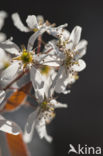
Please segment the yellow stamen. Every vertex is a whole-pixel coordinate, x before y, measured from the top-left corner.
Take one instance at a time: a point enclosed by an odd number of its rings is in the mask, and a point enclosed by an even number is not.
[[[31,53],[24,50],[21,56],[21,59],[24,64],[26,64],[31,63],[33,58],[32,59],[32,54]]]
[[[26,64],[29,64],[33,62],[33,57],[32,53],[27,51],[25,47],[23,45],[22,50],[23,48],[22,52],[23,53],[19,56],[12,59],[15,60],[22,61],[23,65],[23,69],[24,68],[28,65]]]
[[[40,29],[37,28],[34,28],[33,31],[36,32]]]
[[[45,110],[43,111],[48,110],[49,106],[48,107],[48,102],[45,100],[44,100],[41,105],[42,110]]]
[[[72,63],[73,56],[72,52],[68,51],[66,51],[66,55],[65,64],[68,68],[73,62]]]

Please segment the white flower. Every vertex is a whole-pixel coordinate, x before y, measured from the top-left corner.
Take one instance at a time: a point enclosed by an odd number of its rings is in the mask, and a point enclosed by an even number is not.
[[[0,43],[0,46],[6,51],[10,54],[16,55],[15,56],[11,62],[10,66],[4,70],[1,74],[1,79],[0,83],[1,83],[5,82],[6,84],[11,82],[17,75],[27,69],[30,71],[30,78],[32,82],[34,89],[37,89],[37,85],[40,88],[42,88],[43,84],[42,76],[39,70],[37,69],[47,66],[54,66],[58,67],[59,65],[58,61],[56,57],[57,56],[52,56],[52,57],[48,55],[44,54],[35,54],[35,53],[32,49],[30,52],[28,48],[27,51],[24,47],[22,50],[14,43],[10,40],[7,40],[7,41]]]
[[[38,133],[38,134],[41,139],[44,138],[49,142],[53,141],[52,140],[52,137],[47,134],[46,128],[46,124],[50,123],[55,116],[55,112],[54,112],[56,108],[67,108],[67,104],[63,104],[59,102],[52,98],[53,92],[54,94],[54,89],[52,88],[53,78],[54,80],[53,75],[54,71],[51,69],[48,74],[49,75],[43,75],[44,84],[43,88],[35,90],[35,96],[37,100],[39,105],[35,111],[31,114],[30,115],[27,122],[25,129],[24,138],[25,141],[29,143],[31,141],[33,134],[35,128]]]
[[[24,26],[24,24],[22,22],[18,13],[14,13],[13,15],[12,13],[12,19],[14,24],[20,31],[27,32],[33,31],[34,32],[29,39],[27,48],[29,51],[32,50],[35,40],[41,35],[45,32],[51,27],[52,27],[50,24],[49,26],[45,23],[43,23],[43,17],[41,16],[37,16],[37,17],[34,15],[29,15],[26,20],[26,22],[28,26],[29,27]]]
[[[67,51],[72,53],[74,58],[72,59],[76,58],[74,59],[77,60],[86,54],[86,51],[88,42],[86,40],[82,40],[80,41],[81,34],[82,28],[80,26],[77,26],[72,30],[71,34],[65,29],[60,29],[58,34],[58,31],[56,31],[58,35],[57,34],[57,39],[59,40],[52,41],[50,42],[49,40],[49,46],[51,43],[52,48],[56,51],[58,52],[62,51],[62,54],[64,51],[64,54],[68,52]],[[55,29],[57,28],[53,28],[51,29]]]
[[[69,38],[67,45],[66,43],[65,46],[66,50],[70,50],[72,53],[73,51],[73,53],[75,60],[77,60],[84,56],[86,54],[87,46],[88,42],[85,40],[81,40],[80,42],[82,28],[80,26],[76,26],[72,31]]]
[[[39,79],[38,83],[40,84],[40,88],[42,86],[42,82],[41,75],[36,69],[37,68],[32,67],[34,62],[33,63],[34,59],[33,52],[29,52],[24,48],[22,51],[18,48],[20,47],[15,46],[15,44],[11,41],[8,42],[7,40],[7,44],[5,41],[4,45],[5,43],[5,50],[12,54],[15,54],[15,57],[13,59],[13,61],[12,61],[10,66],[4,70],[1,74],[1,80],[0,82],[3,83],[3,81],[9,83],[20,73],[27,69],[32,70],[32,72],[30,72],[31,76],[31,78],[33,81],[31,82],[35,83],[36,77]]]
[[[52,45],[53,51],[55,54],[57,51],[57,54],[61,59],[62,64],[59,70],[55,79],[55,91],[58,93],[62,93],[66,94],[70,92],[70,90],[66,90],[67,86],[70,85],[75,82],[77,78],[78,78],[77,73],[85,69],[86,65],[84,61],[80,58],[86,53],[87,45],[87,41],[85,40],[80,41],[81,33],[81,27],[77,26],[76,26],[70,34],[68,32],[62,31],[61,35],[59,37],[59,42],[57,41],[49,43],[50,44]],[[65,38],[64,36],[65,32],[67,34]]]
[[[36,132],[37,130],[39,136],[41,139],[44,138],[49,142],[53,141],[52,140],[52,137],[47,134],[46,128],[46,124],[50,123],[51,121],[55,116],[54,109],[57,108],[67,108],[67,105],[65,104],[60,103],[55,100],[56,99],[52,99],[49,101],[44,100],[32,114],[31,113],[29,117],[25,128],[24,137],[25,142],[29,143],[32,139],[33,133],[34,133],[34,129],[36,129]]]
[[[43,33],[49,29],[49,27],[52,27],[50,26],[49,26],[45,23],[43,23],[43,17],[41,16],[37,16],[37,17],[34,15],[29,15],[26,20],[26,22],[28,26],[29,27],[24,26],[24,24],[22,22],[18,13],[14,13],[13,15],[12,13],[12,19],[14,24],[20,31],[24,32],[28,32],[32,31],[34,32],[32,36],[31,34],[30,40],[29,38],[27,49],[30,50],[32,50],[32,48],[36,39],[39,38],[37,37],[43,34]]]

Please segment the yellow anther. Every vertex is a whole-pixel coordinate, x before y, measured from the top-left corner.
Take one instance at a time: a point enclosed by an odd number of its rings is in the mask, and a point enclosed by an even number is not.
[[[33,31],[36,32],[40,29],[37,28],[34,28]]]
[[[22,62],[25,64],[31,63],[33,59],[32,56],[32,54],[31,53],[26,51],[25,49],[22,53],[21,58]]]
[[[28,64],[29,64],[33,62],[33,57],[32,53],[27,51],[25,47],[23,45],[22,50],[23,48],[21,55],[17,57],[14,57],[13,60],[17,60],[22,62],[23,63],[23,67],[24,69],[27,65]]]
[[[45,100],[44,100],[41,105],[41,108],[45,111],[46,109],[47,111],[49,107],[48,106],[48,102]]]

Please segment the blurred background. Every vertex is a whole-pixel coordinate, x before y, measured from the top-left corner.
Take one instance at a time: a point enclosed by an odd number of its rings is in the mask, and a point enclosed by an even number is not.
[[[103,99],[102,89],[103,83],[103,74],[102,70],[103,64],[103,0],[54,0],[56,1],[50,0],[47,1],[43,0],[30,0],[26,1],[22,0],[0,0],[0,10],[4,10],[8,12],[10,16],[13,12],[18,12],[25,24],[26,16],[32,14],[38,15],[42,15],[52,23],[56,23],[58,25],[68,23],[68,30],[71,31],[75,25],[80,25],[83,29],[82,34],[82,38],[88,40],[88,46],[87,53],[84,59],[86,61],[87,67],[84,71],[79,74],[80,76],[79,80],[72,86],[71,90],[71,94],[65,95],[60,96],[59,100],[63,102],[68,103],[68,109],[62,109],[56,111],[56,117],[53,121],[48,127],[48,133],[52,135],[54,139],[51,145],[44,140],[40,140],[38,136],[35,133],[33,140],[29,145],[29,148],[33,156],[67,156],[69,148],[69,144],[73,144],[76,148],[78,144],[91,146],[95,147],[98,146],[103,147]],[[20,45],[24,43],[26,45],[29,34],[22,33],[14,27],[10,17],[6,20],[3,30],[7,35],[8,37],[12,36],[14,37],[14,41]],[[12,115],[8,114],[7,115],[11,120],[13,119],[18,122],[22,127],[25,122],[30,110],[22,108]],[[3,136],[1,136],[0,143],[2,147],[3,156],[9,156],[7,149],[3,142]]]

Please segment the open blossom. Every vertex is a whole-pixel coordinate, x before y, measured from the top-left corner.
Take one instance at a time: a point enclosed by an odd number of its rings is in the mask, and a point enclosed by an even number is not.
[[[38,104],[38,106],[34,112],[30,114],[30,116],[29,117],[25,128],[24,139],[26,142],[30,142],[32,138],[34,130],[35,129],[37,130],[38,134],[41,139],[44,138],[49,142],[53,141],[52,140],[52,137],[47,134],[46,125],[46,124],[50,123],[55,116],[55,109],[58,108],[67,108],[67,104],[63,104],[59,102],[56,101],[55,98],[52,97],[54,92],[54,90],[55,89],[51,88],[52,84],[52,80],[51,76],[53,72],[53,71],[51,68],[48,74],[49,75],[43,75],[44,84],[43,88],[35,90],[35,96],[37,100]]]
[[[81,40],[80,42],[81,32],[81,27],[77,26],[76,26],[71,33],[71,34],[66,30],[61,30],[58,36],[58,40],[55,40],[48,43],[48,46],[51,46],[53,48],[52,53],[53,54],[57,53],[57,55],[61,58],[61,62],[62,62],[61,66],[58,72],[57,77],[56,76],[57,82],[55,84],[55,91],[58,93],[63,93],[65,94],[71,92],[68,90],[66,90],[67,86],[72,84],[73,83],[78,79],[78,72],[82,71],[86,66],[85,62],[80,58],[86,54],[87,45],[87,41],[85,40]]]
[[[15,56],[12,61],[10,66],[3,71],[1,75],[1,83],[4,80],[8,80],[8,81],[15,77],[18,73],[18,72],[25,71],[27,69],[31,70],[30,71],[30,74],[33,85],[34,86],[38,83],[40,87],[42,84],[42,77],[39,71],[38,70],[39,66],[40,68],[44,65],[48,65],[49,66],[51,61],[52,61],[52,66],[59,66],[58,62],[55,57],[51,58],[48,55],[46,59],[46,55],[41,55],[43,54],[39,55],[35,54],[35,52],[33,51],[29,51],[24,48],[22,50],[16,45],[15,47],[15,45],[12,41],[8,40],[9,41],[6,41],[2,43],[2,47],[5,46],[4,50],[5,49],[8,52],[15,55]],[[53,61],[51,60],[55,59],[55,61]],[[39,82],[38,80],[39,78]],[[35,82],[36,80],[36,83]]]
[[[46,22],[44,24],[44,20],[42,16],[37,16],[37,17],[34,15],[29,15],[26,20],[26,22],[28,26],[29,27],[24,26],[24,24],[22,22],[18,13],[14,13],[13,15],[12,13],[12,19],[15,26],[21,31],[26,32],[30,32],[30,31],[34,32],[32,36],[30,38],[28,42],[28,44],[27,49],[30,50],[31,50],[33,46],[35,41],[38,37],[39,36],[41,35],[48,30],[51,26],[48,26]]]

